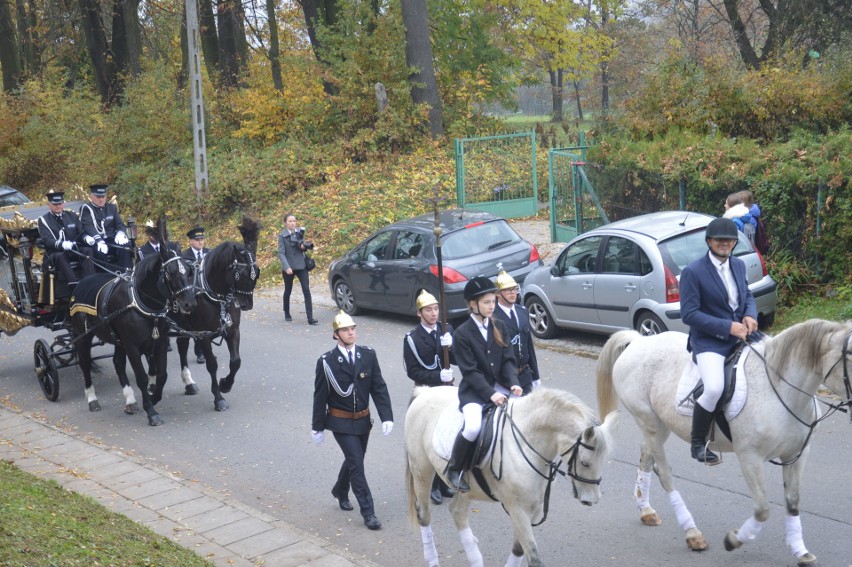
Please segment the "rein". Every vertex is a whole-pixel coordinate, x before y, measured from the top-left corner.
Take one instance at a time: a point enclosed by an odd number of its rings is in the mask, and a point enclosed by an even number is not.
[[[499,471],[494,472],[494,459],[492,455],[490,469],[495,480],[500,481],[503,475],[503,448],[505,424],[508,420],[515,444],[529,467],[539,476],[547,481],[543,501],[543,518],[538,522],[531,525],[535,527],[543,524],[548,515],[551,486],[557,474],[585,483],[599,485],[603,478],[591,479],[583,477],[577,473],[577,458],[580,447],[585,448],[591,451],[595,451],[595,447],[582,442],[582,432],[571,446],[559,455],[559,460],[555,461],[547,458],[534,448],[522,433],[512,417],[515,404],[511,404],[509,410],[503,409],[499,418],[497,434],[500,440],[500,460]],[[532,453],[543,461],[547,467],[547,471],[543,472],[532,462],[525,449],[529,449]],[[562,458],[569,454],[565,470],[561,470]]]

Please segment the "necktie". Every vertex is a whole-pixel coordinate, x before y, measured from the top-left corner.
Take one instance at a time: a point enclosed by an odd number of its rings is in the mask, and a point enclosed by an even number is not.
[[[196,260],[199,261],[201,260],[201,252],[196,250],[195,255],[196,253]]]
[[[514,308],[513,307],[510,311],[510,318],[516,327],[519,328],[519,323],[516,312]]]
[[[735,284],[732,290],[732,274],[729,278],[728,271],[729,273],[729,263],[726,262],[720,266],[720,273],[726,289],[728,297],[728,304],[734,311],[738,305],[738,296]]]
[[[430,333],[431,337],[432,335],[433,340],[437,340],[437,332],[436,330],[432,330]]]
[[[353,368],[354,366],[354,362],[353,353],[350,349],[348,352],[348,357],[349,363]]]

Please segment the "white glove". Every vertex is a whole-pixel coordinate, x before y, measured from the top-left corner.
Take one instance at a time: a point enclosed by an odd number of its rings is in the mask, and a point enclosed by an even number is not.
[[[383,435],[387,436],[388,435],[392,432],[393,426],[393,422],[391,421],[387,421],[382,423],[382,429]]]
[[[88,246],[94,246],[95,242],[95,240],[92,236],[86,235],[84,238],[84,240]]]
[[[452,347],[453,341],[451,334],[447,332],[440,337],[439,342],[442,347],[448,347],[448,348]]]
[[[319,446],[323,444],[324,440],[324,431],[311,431],[312,437],[314,442],[316,446]]]
[[[107,255],[108,251],[108,248],[106,243],[102,241],[98,241],[96,246],[98,251],[99,252],[104,255]]]
[[[63,250],[67,251],[71,250],[73,246],[72,242],[66,240],[61,242],[61,246]]]
[[[127,235],[122,231],[117,231],[114,238],[116,244],[120,246],[126,245],[129,241]]]
[[[441,369],[440,374],[441,381],[447,383],[452,382],[454,378],[452,369]]]

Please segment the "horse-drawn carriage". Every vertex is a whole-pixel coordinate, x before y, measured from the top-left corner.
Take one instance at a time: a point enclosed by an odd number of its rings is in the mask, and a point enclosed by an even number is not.
[[[57,277],[39,249],[37,219],[48,210],[35,204],[0,210],[0,331],[12,336],[25,326],[44,327],[55,333],[52,343],[40,337],[34,344],[34,362],[37,379],[46,398],[56,402],[59,396],[59,369],[79,364],[85,379],[89,410],[100,410],[91,381],[90,371],[93,360],[112,357],[125,396],[127,413],[135,413],[136,403],[125,372],[125,361],[130,359],[150,425],[162,424],[153,407],[161,397],[166,378],[166,335],[177,336],[186,393],[198,392],[186,365],[186,349],[190,337],[200,341],[207,357],[207,368],[211,375],[215,409],[222,411],[229,407],[220,394],[230,390],[239,365],[239,310],[251,309],[253,292],[259,274],[254,257],[259,226],[247,218],[240,227],[245,245],[226,240],[210,253],[199,267],[165,247],[137,263],[131,272],[93,275],[82,280],[72,296],[68,284]],[[229,374],[219,382],[216,378],[217,366],[210,344],[218,336],[227,342],[231,356]],[[115,344],[115,353],[91,357],[91,346]],[[148,355],[150,371],[157,374],[156,383],[151,386],[139,359]],[[82,289],[94,287],[98,299],[85,304],[81,301]],[[156,228],[159,242],[168,243],[165,223],[162,219]],[[131,245],[135,248],[136,226],[128,217],[128,229]]]

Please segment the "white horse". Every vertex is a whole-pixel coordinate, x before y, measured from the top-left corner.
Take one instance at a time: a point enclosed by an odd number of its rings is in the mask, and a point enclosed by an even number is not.
[[[769,514],[769,505],[765,490],[764,463],[772,459],[781,461],[786,504],[786,544],[800,566],[815,563],[816,557],[805,549],[799,513],[799,487],[811,433],[820,420],[815,394],[821,382],[846,399],[843,403],[849,405],[850,338],[852,322],[840,323],[818,320],[811,320],[791,327],[776,336],[752,345],[745,367],[747,400],[741,412],[729,421],[733,443],[719,433],[712,450],[735,451],[754,503],[753,515],[738,529],[729,530],[723,542],[729,552],[756,538]],[[692,419],[675,411],[676,391],[680,377],[691,356],[686,350],[687,334],[669,332],[653,336],[641,336],[633,331],[621,331],[612,336],[601,351],[597,371],[597,392],[600,412],[616,409],[619,398],[635,419],[644,435],[634,496],[644,525],[657,526],[662,522],[650,503],[649,493],[652,469],[656,472],[673,508],[690,549],[700,551],[708,546],[674,484],[663,446],[671,431],[688,443]]]
[[[599,500],[601,472],[611,449],[610,432],[616,421],[615,413],[599,426],[592,410],[571,394],[563,391],[540,388],[525,397],[511,399],[500,423],[493,453],[481,467],[493,496],[501,502],[511,518],[515,537],[506,565],[519,566],[525,554],[530,566],[543,565],[532,530],[533,522],[541,523],[546,517],[551,483],[558,473],[571,478],[575,496],[583,505],[592,505]],[[457,387],[416,388],[405,421],[406,479],[409,498],[409,518],[420,525],[425,560],[430,567],[440,565],[431,527],[430,489],[435,471],[446,481],[445,468],[448,461],[434,452],[433,437],[437,422],[446,409],[458,407]],[[470,476],[471,492],[457,494],[451,499],[450,508],[470,565],[483,566],[483,558],[469,524],[470,499],[493,501]]]

